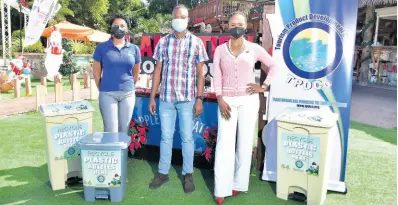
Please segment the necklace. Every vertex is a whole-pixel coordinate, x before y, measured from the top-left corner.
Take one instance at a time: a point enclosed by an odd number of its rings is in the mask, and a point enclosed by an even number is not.
[[[228,47],[229,52],[234,56],[235,56],[235,58],[239,56],[245,49],[245,42],[246,41],[242,40],[242,44],[240,45],[240,49],[237,55],[235,55],[232,49],[231,41],[233,40],[230,40],[227,47]]]

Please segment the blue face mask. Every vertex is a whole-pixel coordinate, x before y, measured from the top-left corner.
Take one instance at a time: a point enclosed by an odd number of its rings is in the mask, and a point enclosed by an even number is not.
[[[173,19],[172,22],[172,28],[177,32],[182,32],[186,30],[188,23],[188,19]]]

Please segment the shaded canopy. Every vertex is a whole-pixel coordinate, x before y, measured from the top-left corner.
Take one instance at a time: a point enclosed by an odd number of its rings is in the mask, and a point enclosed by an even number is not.
[[[359,8],[371,6],[375,6],[391,4],[396,4],[397,2],[397,0],[359,0],[358,2],[358,6]]]
[[[91,28],[74,24],[71,23],[67,21],[63,21],[53,26],[49,26],[43,31],[42,36],[46,37],[50,37],[51,33],[55,30],[55,27],[59,29],[61,34],[63,38],[66,38],[72,40],[90,41],[93,42],[103,42],[107,40],[111,37],[111,35]]]

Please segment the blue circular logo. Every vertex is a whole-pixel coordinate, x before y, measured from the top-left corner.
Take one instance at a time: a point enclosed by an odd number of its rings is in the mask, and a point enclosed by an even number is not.
[[[102,183],[103,182],[105,181],[105,177],[101,175],[97,177],[98,182]]]
[[[68,153],[69,155],[73,155],[75,153],[75,149],[72,147],[68,149]]]
[[[295,27],[286,37],[283,47],[283,58],[288,68],[296,75],[305,79],[318,79],[327,76],[335,70],[341,61],[343,51],[342,40],[339,34],[328,25],[320,22],[308,22]]]
[[[298,168],[302,168],[304,164],[303,163],[303,162],[299,160],[295,162],[296,167]]]

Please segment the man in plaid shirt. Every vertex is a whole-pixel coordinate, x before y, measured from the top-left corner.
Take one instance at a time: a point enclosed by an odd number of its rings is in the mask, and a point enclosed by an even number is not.
[[[160,84],[160,96],[159,113],[161,124],[161,138],[160,149],[159,174],[155,176],[152,182],[149,186],[152,189],[156,189],[169,180],[168,174],[171,162],[173,139],[177,114],[179,118],[180,133],[182,141],[183,167],[182,174],[184,177],[184,189],[185,193],[192,193],[195,189],[192,175],[193,171],[194,147],[194,141],[192,133],[193,123],[193,119],[201,114],[203,110],[202,106],[204,86],[204,76],[203,67],[204,63],[208,58],[205,47],[201,39],[187,31],[188,19],[188,9],[184,6],[180,5],[175,7],[172,14],[173,16],[172,25],[174,32],[161,38],[156,46],[153,58],[157,61],[152,81],[153,81],[152,89],[149,106],[149,112],[153,115],[156,111],[156,107],[155,96]]]

